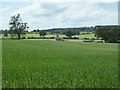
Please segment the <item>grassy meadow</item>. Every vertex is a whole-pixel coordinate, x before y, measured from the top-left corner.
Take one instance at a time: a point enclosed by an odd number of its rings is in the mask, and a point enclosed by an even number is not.
[[[72,37],[78,37],[79,39],[86,38],[90,38],[88,39],[95,38],[96,38],[92,32],[88,32],[91,34],[82,34],[83,33],[87,33],[85,32],[81,32],[81,34],[82,35],[75,35]],[[26,33],[28,34],[24,35],[26,38],[31,37],[39,37],[41,36],[37,33],[38,34],[34,33],[30,34]],[[45,37],[55,37],[57,36],[52,34],[49,34],[45,35]],[[61,37],[67,37],[63,34],[58,35]],[[6,38],[6,37],[3,36],[5,35],[0,35],[0,38]],[[9,38],[10,38],[10,37],[9,33],[7,38]]]
[[[95,88],[95,87],[99,88],[104,87],[113,88],[117,87],[118,78],[117,74],[118,68],[118,61],[117,63],[118,55],[118,45],[116,44],[100,43],[88,43],[76,41],[75,42],[71,41],[60,41],[40,40],[3,40],[2,45],[2,58],[3,68],[2,73],[3,77],[2,86],[4,88],[33,88],[31,87],[38,88],[48,88],[46,87],[53,88]]]
[[[0,40],[0,89],[2,89],[2,40]]]

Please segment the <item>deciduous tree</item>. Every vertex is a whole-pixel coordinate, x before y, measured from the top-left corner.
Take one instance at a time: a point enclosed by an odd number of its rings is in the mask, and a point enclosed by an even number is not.
[[[10,29],[10,34],[14,36],[15,35],[17,35],[17,38],[20,39],[21,39],[21,35],[24,34],[25,30],[28,30],[26,29],[30,27],[27,26],[27,23],[23,23],[22,20],[20,16],[20,14],[12,16],[10,22],[9,21]]]

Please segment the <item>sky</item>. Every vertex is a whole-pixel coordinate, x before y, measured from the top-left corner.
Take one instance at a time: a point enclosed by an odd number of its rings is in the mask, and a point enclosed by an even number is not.
[[[23,22],[27,22],[29,27],[29,31],[31,31],[35,29],[45,29],[58,28],[77,27],[93,26],[100,25],[117,25],[118,23],[118,2],[115,0],[75,0],[53,0],[19,0],[17,1],[13,0],[9,0],[9,3],[8,0],[2,0],[0,4],[0,21],[1,19],[0,25],[0,29],[6,29],[10,28],[9,23],[11,16],[15,15],[20,14]]]

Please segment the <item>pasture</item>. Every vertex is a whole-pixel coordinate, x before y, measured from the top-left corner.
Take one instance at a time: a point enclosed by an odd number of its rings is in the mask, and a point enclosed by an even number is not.
[[[79,39],[86,38],[91,38],[89,39],[93,38],[96,38],[92,32],[88,32],[91,34],[82,34],[82,33],[86,33],[85,32],[81,32],[81,33],[81,35],[75,35],[72,37],[78,37]],[[33,34],[26,33],[28,34],[24,35],[26,38],[31,37],[39,37],[41,36],[37,33],[31,33]],[[55,33],[54,35],[52,34],[47,33],[49,34],[45,35],[45,37],[56,37]],[[61,37],[67,37],[63,34],[58,35]],[[6,37],[3,36],[5,35],[0,35],[0,38],[6,38]],[[10,34],[9,33],[7,38],[9,38],[10,38]]]
[[[60,41],[40,40],[3,40],[2,45],[2,64],[3,62],[2,74],[3,78],[2,83],[2,87],[5,88],[33,88],[31,87],[38,88],[44,88],[42,87],[48,88],[46,87],[53,88],[100,88],[102,87],[113,88],[117,87],[118,77],[117,73],[118,71],[118,46],[117,44],[99,43],[88,43],[76,41],[75,42],[71,41]]]

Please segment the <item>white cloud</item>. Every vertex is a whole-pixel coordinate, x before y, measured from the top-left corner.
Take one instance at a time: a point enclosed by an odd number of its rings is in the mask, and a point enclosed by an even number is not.
[[[3,2],[118,2],[120,0],[8,0],[10,1],[6,0],[0,0]]]
[[[83,2],[79,2],[82,0],[73,0],[75,1],[71,0],[69,2],[65,2],[68,0],[63,0],[63,2],[60,0],[38,0],[35,1],[32,1],[27,5],[18,9],[18,10],[11,13],[11,15],[14,15],[20,13],[23,20],[23,21],[27,22],[30,27],[30,30],[40,28],[40,29],[45,28],[63,27],[83,26],[90,26],[100,24],[117,24],[117,10],[113,12],[110,12],[112,11],[105,8],[98,6],[100,0],[98,0],[98,2],[92,2],[91,4],[91,0],[86,0]],[[104,3],[108,1],[110,2],[117,1],[115,0],[105,0]],[[107,4],[109,4],[108,2]],[[110,8],[109,6],[108,8]],[[102,1],[104,0],[101,0]]]
[[[4,15],[4,12],[6,12],[10,9],[6,8],[0,8],[0,29],[8,28],[8,25],[9,19],[5,17],[7,16]]]

